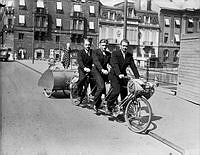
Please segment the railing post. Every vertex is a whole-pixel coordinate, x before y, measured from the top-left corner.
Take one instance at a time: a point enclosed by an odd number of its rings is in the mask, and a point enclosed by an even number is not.
[[[147,59],[147,67],[146,74],[147,78],[146,76],[147,79],[147,83],[149,80],[149,69],[150,63],[150,59]]]

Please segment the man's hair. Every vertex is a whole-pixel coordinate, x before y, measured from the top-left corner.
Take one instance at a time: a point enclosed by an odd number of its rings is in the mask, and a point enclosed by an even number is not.
[[[120,44],[121,46],[123,41],[124,42],[128,44],[129,46],[129,41],[127,39],[122,39],[124,40],[121,40]]]
[[[100,43],[104,43],[108,44],[108,40],[104,39],[101,39],[99,43],[102,44]]]

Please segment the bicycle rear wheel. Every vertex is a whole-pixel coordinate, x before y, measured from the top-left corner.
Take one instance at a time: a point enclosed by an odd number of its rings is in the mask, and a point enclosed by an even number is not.
[[[148,102],[146,98],[142,97],[140,97],[133,100],[129,101],[128,105],[126,106],[125,115],[125,119],[128,124],[128,127],[133,131],[137,133],[141,133],[147,130],[151,122],[152,114],[152,109],[149,102]]]

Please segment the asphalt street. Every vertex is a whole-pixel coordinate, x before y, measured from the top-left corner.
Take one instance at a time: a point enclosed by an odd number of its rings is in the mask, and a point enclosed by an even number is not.
[[[121,123],[114,121],[109,121],[107,117],[94,115],[94,111],[72,105],[69,99],[65,98],[61,93],[58,98],[47,98],[42,94],[42,90],[37,85],[40,75],[21,65],[15,62],[0,62],[1,76],[1,117],[2,132],[1,141],[1,153],[7,155],[89,155],[151,155],[178,155],[179,153],[166,145],[147,135],[139,134],[134,133],[128,129],[126,123]]]

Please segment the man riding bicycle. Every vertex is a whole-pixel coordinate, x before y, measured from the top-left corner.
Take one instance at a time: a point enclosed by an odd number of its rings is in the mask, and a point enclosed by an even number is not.
[[[120,42],[120,50],[112,52],[111,58],[110,60],[111,66],[111,70],[109,76],[109,78],[111,82],[112,91],[110,95],[109,95],[107,99],[108,113],[112,113],[112,111],[115,106],[115,104],[114,104],[120,93],[121,97],[121,101],[122,100],[127,96],[127,87],[126,89],[127,84],[127,80],[126,80],[123,78],[127,75],[126,70],[129,65],[134,74],[135,78],[140,78],[139,73],[133,59],[133,55],[131,53],[127,52],[127,49],[129,44],[128,40],[124,39]]]
[[[108,70],[107,66],[110,62],[111,53],[107,50],[108,45],[108,41],[104,39],[100,40],[100,48],[93,52],[93,60],[94,66],[92,70],[92,73],[96,83],[96,91],[94,97],[94,105],[95,103],[94,109],[95,109],[97,114],[99,113],[99,109],[101,104],[101,97],[104,92],[105,95],[105,82],[108,82]]]
[[[94,83],[91,76],[91,70],[93,65],[92,52],[93,52],[91,48],[91,41],[90,43],[89,39],[85,39],[84,42],[84,49],[78,52],[77,59],[79,67],[78,66],[79,79],[77,85],[78,97],[77,99],[79,103],[81,103],[85,95],[83,91],[83,88],[86,89],[88,85],[88,80],[92,89],[94,87]],[[88,76],[89,78],[86,77]]]

